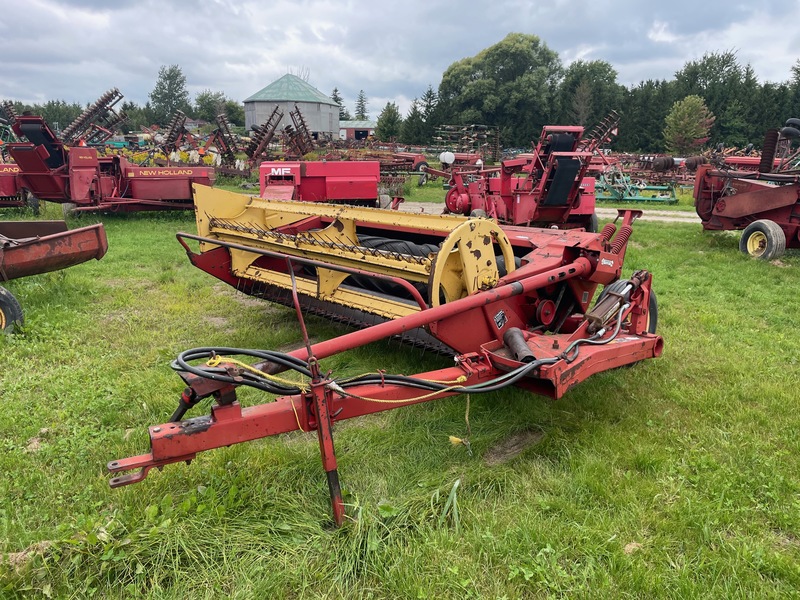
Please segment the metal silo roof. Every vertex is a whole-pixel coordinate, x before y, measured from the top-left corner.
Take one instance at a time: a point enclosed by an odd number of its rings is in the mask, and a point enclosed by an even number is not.
[[[314,103],[320,103],[337,106],[336,102],[326,95],[298,77],[291,74],[286,74],[246,99],[243,102],[258,101],[278,102],[285,101],[303,102]]]

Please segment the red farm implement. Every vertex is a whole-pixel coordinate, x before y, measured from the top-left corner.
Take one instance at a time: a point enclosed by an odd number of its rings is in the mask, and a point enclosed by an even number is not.
[[[9,221],[0,223],[0,281],[6,281],[28,276],[67,268],[94,259],[103,258],[108,246],[102,223],[68,231],[65,221]],[[21,323],[23,319],[22,311],[18,302],[10,292],[0,286],[0,330],[11,333],[17,323]]]
[[[381,175],[379,162],[375,161],[290,162],[262,162],[259,169],[260,197],[278,200],[295,200],[307,202],[316,202],[348,204],[376,207],[380,201],[378,193]]]
[[[100,156],[95,148],[80,146],[66,147],[40,116],[18,116],[13,125],[15,134],[29,141],[7,144],[8,150],[20,170],[17,174],[18,188],[29,190],[36,198],[64,204],[74,204],[75,211],[131,211],[189,209],[193,208],[191,183],[212,185],[215,180],[215,171],[208,167],[141,167],[120,156]]]
[[[586,176],[587,167],[593,155],[593,149],[580,147],[584,128],[576,126],[545,126],[542,131],[533,153],[520,155],[513,159],[502,161],[499,168],[470,171],[455,170],[451,173],[427,168],[428,173],[450,179],[450,189],[446,195],[445,201],[448,212],[461,215],[488,216],[506,224],[541,226],[557,225],[566,228],[582,227],[596,232],[594,178]]]
[[[492,392],[513,385],[556,399],[593,374],[661,355],[663,342],[655,333],[657,307],[650,274],[639,270],[628,279],[620,278],[627,246],[638,211],[620,211],[621,225],[607,224],[601,233],[498,225],[494,220],[447,215],[406,214],[370,208],[272,200],[196,187],[198,235],[178,234],[192,264],[244,293],[295,307],[304,339],[303,347],[292,352],[227,348],[197,348],[183,352],[173,365],[187,385],[169,422],[149,428],[151,452],[108,463],[110,472],[136,471],[110,479],[112,488],[138,482],[154,467],[193,460],[200,452],[297,430],[317,432],[336,524],[342,524],[344,512],[331,427],[342,420],[464,393]],[[455,366],[411,376],[389,374],[378,364],[374,373],[353,378],[332,376],[321,363],[333,355],[389,337],[455,354]],[[315,313],[346,322],[360,330],[311,345],[302,314]],[[256,388],[276,398],[257,406],[241,407],[236,394],[240,385]],[[184,419],[187,411],[206,397],[214,400],[210,415]],[[276,375],[291,369],[305,378],[304,384]],[[592,302],[600,286],[605,286],[596,303]],[[246,357],[253,365],[233,357]]]
[[[761,157],[728,157],[710,164],[698,165],[694,190],[695,207],[705,230],[742,230],[739,246],[742,252],[757,258],[769,260],[782,256],[786,248],[800,248],[800,171],[793,162],[775,158],[777,144],[783,140],[786,152],[790,149],[786,143],[790,138],[800,136],[800,120],[791,118],[781,132],[785,136],[779,139],[777,130],[768,131]]]
[[[18,175],[20,171],[19,167],[15,164],[11,163],[0,163],[0,208],[11,207],[22,207],[26,206],[25,195],[24,190],[20,189]]]

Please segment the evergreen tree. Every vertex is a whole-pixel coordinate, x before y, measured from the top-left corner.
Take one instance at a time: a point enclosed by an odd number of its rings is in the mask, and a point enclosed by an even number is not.
[[[592,113],[592,90],[590,85],[587,80],[582,80],[575,90],[572,102],[572,106],[571,117],[568,122],[577,125],[587,125]]]
[[[674,95],[674,87],[665,80],[647,80],[631,88],[623,95],[619,134],[616,139],[615,147],[620,150],[635,152],[663,152],[663,136],[659,134],[663,131],[665,118],[676,99]]]
[[[736,100],[746,104],[751,103],[751,98],[744,98],[745,69],[739,64],[734,51],[727,51],[720,53],[706,53],[701,60],[687,62],[681,70],[676,73],[675,79],[676,99],[692,95],[700,96],[708,108],[713,114],[723,116],[729,104]],[[723,122],[721,117],[712,128],[710,134],[713,139],[721,139]]]
[[[384,108],[381,112],[378,118],[375,131],[375,135],[378,140],[385,141],[390,141],[398,137],[401,131],[402,119],[400,112],[397,106],[394,102],[387,102]]]
[[[352,118],[349,112],[344,105],[343,100],[337,88],[335,86],[331,94],[332,101],[333,99],[339,107],[339,120],[351,120]]]
[[[420,99],[420,107],[422,119],[424,123],[424,128],[423,139],[418,143],[426,143],[433,138],[436,127],[444,123],[439,119],[438,102],[438,97],[430,83],[427,89]]]
[[[710,130],[715,120],[715,116],[709,111],[701,97],[693,95],[675,103],[665,119],[664,136],[667,151],[674,153],[679,156],[688,156],[691,152],[695,152],[708,141]]]
[[[408,113],[402,124],[400,136],[400,141],[409,144],[425,144],[429,138],[426,135],[426,124],[423,117],[423,112],[420,110],[419,101],[415,98],[412,103]]]
[[[369,120],[367,99],[364,90],[360,90],[356,101],[355,110],[355,120]]]
[[[748,135],[748,124],[746,119],[745,108],[739,100],[732,100],[725,108],[724,112],[720,117],[719,138],[715,138],[715,141],[723,142],[727,146],[736,146],[741,147],[745,146],[749,143],[750,139]]]
[[[153,113],[149,103],[147,103],[142,107],[133,102],[125,101],[121,103],[121,109],[127,115],[127,119],[123,126],[126,131],[140,133],[142,125],[148,127],[153,124]]]
[[[621,109],[624,88],[617,83],[617,72],[608,62],[599,60],[591,61],[578,60],[570,64],[559,87],[558,95],[562,103],[559,124],[578,124],[590,126],[599,122],[613,110],[617,111]]]

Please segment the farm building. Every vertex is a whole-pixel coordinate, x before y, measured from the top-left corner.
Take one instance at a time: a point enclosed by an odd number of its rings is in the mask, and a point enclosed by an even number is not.
[[[339,122],[339,139],[344,140],[363,140],[374,134],[376,126],[376,122],[367,120],[350,120]]]
[[[339,131],[339,106],[329,97],[302,79],[292,74],[286,74],[251,96],[244,100],[245,118],[245,125],[248,130],[253,126],[257,126],[267,121],[277,105],[284,114],[279,124],[280,128],[293,124],[289,113],[298,107],[310,132],[315,137],[319,136],[334,138]]]

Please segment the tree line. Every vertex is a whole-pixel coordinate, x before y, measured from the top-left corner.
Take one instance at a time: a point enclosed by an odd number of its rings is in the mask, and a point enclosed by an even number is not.
[[[735,147],[753,143],[758,147],[767,129],[781,126],[788,117],[800,116],[800,59],[795,64],[785,82],[759,82],[751,66],[740,64],[734,51],[706,53],[701,59],[687,62],[671,80],[649,79],[629,87],[618,84],[618,72],[606,60],[576,61],[564,68],[557,54],[535,35],[512,33],[501,41],[471,57],[454,62],[444,71],[437,93],[430,86],[421,98],[414,100],[404,119],[394,102],[387,103],[378,117],[376,135],[381,140],[395,139],[408,144],[428,144],[434,129],[443,124],[484,124],[498,127],[505,147],[528,148],[544,125],[583,125],[591,128],[613,109],[621,114],[619,134],[612,144],[614,150],[634,152],[661,152],[668,148],[678,150],[684,148],[674,138],[688,135],[700,123],[708,127],[684,145],[691,146],[701,141]],[[681,131],[675,131],[687,114],[698,121]],[[666,119],[674,112],[669,124]]]
[[[232,125],[244,127],[245,121],[244,109],[241,103],[227,97],[224,92],[207,89],[197,93],[192,101],[186,87],[186,78],[178,64],[160,67],[156,82],[144,105],[129,101],[123,101],[115,109],[124,111],[127,116],[124,129],[134,131],[139,130],[141,126],[165,126],[178,109],[183,111],[188,117],[212,123],[219,114],[225,114]],[[71,103],[61,100],[51,100],[41,104],[25,104],[21,102],[13,102],[17,114],[27,111],[43,117],[52,127],[63,129],[78,117],[88,105],[84,106],[78,103]]]
[[[614,150],[634,152],[657,152],[676,148],[676,139],[694,136],[688,145],[704,142],[738,146],[754,143],[758,148],[766,130],[780,126],[787,118],[800,116],[800,60],[796,61],[785,82],[759,82],[751,66],[740,64],[734,51],[706,53],[701,59],[687,62],[671,79],[649,79],[629,87],[619,84],[617,71],[606,60],[576,61],[564,68],[558,55],[534,34],[511,33],[499,42],[471,57],[455,61],[445,70],[437,90],[430,86],[413,102],[404,117],[395,102],[387,102],[377,118],[376,137],[416,145],[430,144],[436,129],[444,124],[480,124],[498,127],[505,147],[528,148],[544,125],[595,125],[613,109],[621,114],[619,134],[612,144]],[[154,87],[144,105],[125,101],[119,107],[128,114],[127,129],[136,130],[142,125],[165,125],[177,109],[192,117],[210,122],[223,111],[233,125],[244,126],[244,107],[220,91],[202,90],[191,101],[186,88],[186,79],[178,65],[162,66]],[[28,110],[64,127],[77,117],[85,107],[56,99],[39,105],[15,104],[18,112]],[[345,106],[337,87],[330,96],[340,105],[340,120],[369,119],[367,95],[360,89],[353,117]],[[698,121],[708,125],[705,131],[696,132]],[[687,118],[697,120],[688,127]]]

